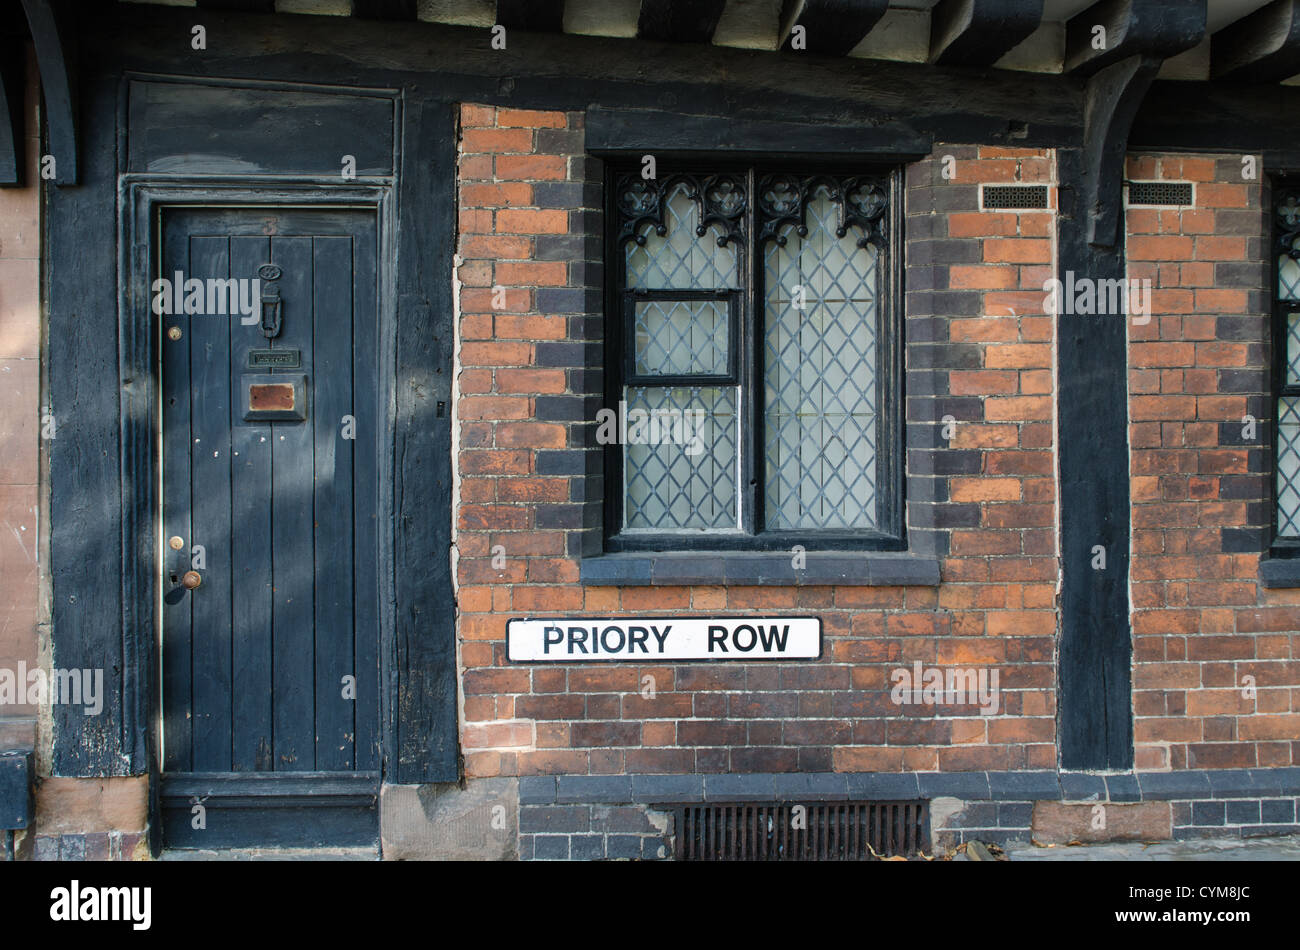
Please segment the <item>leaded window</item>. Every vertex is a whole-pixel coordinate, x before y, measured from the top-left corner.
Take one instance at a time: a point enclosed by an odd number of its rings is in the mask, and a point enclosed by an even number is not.
[[[1277,377],[1275,496],[1275,534],[1278,540],[1300,542],[1300,187],[1294,185],[1277,188],[1274,199],[1276,246]]]
[[[834,174],[736,167],[646,179],[638,167],[610,175],[611,265],[607,331],[609,396],[598,440],[606,444],[609,480],[607,530],[611,549],[691,547],[776,547],[800,542],[822,547],[898,547],[901,543],[898,399],[897,262],[890,233],[897,223],[895,174],[888,172]]]

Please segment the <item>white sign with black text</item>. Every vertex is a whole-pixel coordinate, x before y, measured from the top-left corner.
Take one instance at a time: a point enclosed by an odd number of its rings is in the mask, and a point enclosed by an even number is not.
[[[581,616],[564,618],[512,619],[507,622],[507,658],[513,662],[708,660],[819,659],[822,651],[820,618],[806,617],[701,617],[587,618]]]

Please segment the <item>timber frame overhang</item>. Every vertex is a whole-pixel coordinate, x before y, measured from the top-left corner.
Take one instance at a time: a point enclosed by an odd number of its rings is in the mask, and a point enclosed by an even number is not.
[[[397,72],[438,82],[437,98],[570,108],[589,92],[628,107],[744,120],[780,113],[814,128],[838,123],[901,126],[938,141],[1056,147],[1082,139],[1094,145],[1083,207],[1089,209],[1117,183],[1098,167],[1126,140],[1120,127],[1129,123],[1142,146],[1253,150],[1249,140],[1268,136],[1249,120],[1264,111],[1263,99],[1295,107],[1300,89],[1277,84],[1300,74],[1300,0],[1278,0],[1207,32],[1206,0],[1097,0],[1058,25],[1044,21],[1044,0],[941,0],[929,13],[929,63],[865,59],[859,44],[900,14],[888,0],[786,0],[770,24],[757,9],[734,10],[728,0],[642,0],[627,39],[564,32],[585,29],[567,16],[565,0],[497,0],[493,23],[512,32],[507,49],[494,48],[489,23],[464,12],[447,14],[460,25],[417,20],[427,13],[412,0],[352,0],[350,17],[277,14],[272,0],[197,0],[197,8],[84,0],[10,0],[0,5],[0,54],[13,52],[27,39],[36,49],[44,98],[45,153],[56,159],[52,177],[58,186],[77,183],[81,161],[80,60],[94,55],[76,37],[94,36],[94,45],[122,46],[140,70],[259,78],[358,85],[384,84]],[[0,55],[0,187],[22,183],[21,56]],[[995,68],[1010,50],[1051,25],[1061,29],[1065,44],[1060,75]],[[1201,43],[1209,44],[1209,81],[1152,82],[1165,61]],[[1230,103],[1246,133],[1226,144],[1214,134],[1216,123],[1234,124]],[[1109,198],[1090,228],[1105,241],[1115,204]],[[212,38],[206,49],[191,50],[189,31],[199,18]],[[806,31],[806,44],[792,49],[791,32],[797,25]],[[1160,108],[1143,108],[1148,87],[1154,95],[1160,87]],[[1173,97],[1198,109],[1165,109]],[[337,13],[338,3],[322,5],[321,12]]]

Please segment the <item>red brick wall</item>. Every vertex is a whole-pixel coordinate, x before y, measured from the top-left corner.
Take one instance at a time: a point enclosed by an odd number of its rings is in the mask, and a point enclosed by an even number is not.
[[[1028,150],[944,146],[907,173],[909,432],[913,534],[936,536],[944,583],[935,587],[586,587],[578,583],[578,558],[599,522],[600,488],[589,464],[601,363],[599,170],[583,157],[580,113],[531,113],[466,104],[463,108],[460,170],[457,566],[463,707],[462,740],[468,776],[554,773],[952,770],[1054,768],[1056,577],[1051,319],[1042,312],[1042,284],[1052,273],[1052,213],[980,213],[978,183],[1051,180],[1051,154]],[[799,611],[824,619],[826,654],[818,663],[520,666],[505,661],[505,620],[530,614]],[[927,666],[993,667],[1001,673],[1002,715],[893,705],[889,672],[919,660]],[[958,420],[950,447],[936,434],[945,413]],[[941,158],[956,157],[957,178],[943,178]],[[640,694],[646,675],[654,677],[655,698]]]
[[[1131,156],[1128,178],[1195,181],[1194,209],[1129,209],[1126,215],[1129,277],[1153,281],[1153,318],[1147,326],[1130,325],[1130,387],[1135,740],[1138,769],[1290,766],[1300,762],[1300,661],[1296,656],[1300,618],[1300,590],[1265,590],[1256,580],[1270,515],[1272,459],[1265,448],[1272,425],[1268,374],[1271,286],[1266,253],[1269,220],[1263,209],[1264,183],[1244,180],[1240,156]],[[1243,440],[1241,419],[1249,413],[1258,420],[1258,439]],[[1246,676],[1255,677],[1256,695],[1245,693]]]

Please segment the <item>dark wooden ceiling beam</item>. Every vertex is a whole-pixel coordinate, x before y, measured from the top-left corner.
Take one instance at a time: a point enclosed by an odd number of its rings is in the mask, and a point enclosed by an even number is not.
[[[496,9],[496,23],[510,29],[535,32],[563,32],[564,0],[497,0]]]
[[[1035,31],[1042,20],[1043,0],[942,0],[931,13],[930,62],[946,65],[990,66]]]
[[[352,6],[354,16],[366,19],[411,21],[417,19],[417,0],[353,0]]]
[[[1067,21],[1065,71],[1088,76],[1114,63],[1139,55],[1165,59],[1194,47],[1204,38],[1206,27],[1206,0],[1179,0],[1175,4],[1163,0],[1101,0]],[[1105,48],[1094,47],[1095,29],[1098,25],[1105,28]]]
[[[197,6],[201,9],[214,9],[261,13],[274,13],[274,0],[197,0]]]
[[[79,155],[78,117],[74,33],[67,25],[66,12],[53,0],[22,0],[35,49],[42,87],[46,127],[50,154],[55,159],[53,180],[58,185],[75,185],[78,181]]]
[[[803,26],[807,51],[823,55],[844,56],[860,43],[888,10],[890,0],[786,0],[782,13],[782,49],[792,50],[792,33],[795,26]]]
[[[676,42],[693,42],[706,43],[711,41],[726,4],[726,0],[641,0],[637,28],[637,37],[643,39]]]
[[[1178,81],[1156,81],[1145,98],[1130,136],[1130,146],[1135,149],[1155,151],[1208,151],[1235,155],[1262,155],[1265,166],[1279,168],[1300,167],[1300,143],[1288,122],[1278,120],[1280,116],[1300,115],[1300,87],[1280,84],[1245,84],[1234,82],[1197,83],[1195,96],[1196,108],[1187,109],[1187,83]]]
[[[1211,37],[1211,71],[1214,79],[1255,82],[1278,82],[1300,73],[1300,3],[1295,0],[1276,0],[1220,30]]]

